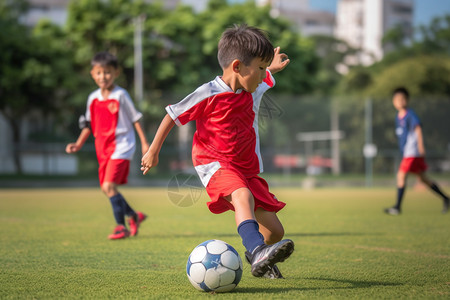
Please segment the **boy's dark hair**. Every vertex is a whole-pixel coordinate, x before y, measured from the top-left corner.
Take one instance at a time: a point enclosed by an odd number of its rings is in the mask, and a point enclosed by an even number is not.
[[[224,31],[218,45],[218,60],[222,69],[224,69],[230,65],[233,60],[237,59],[241,61],[244,65],[248,66],[254,58],[258,57],[267,62],[271,62],[274,56],[274,47],[268,39],[266,34],[263,30],[243,24],[244,25],[237,25]]]
[[[409,93],[407,89],[403,87],[399,87],[395,89],[394,89],[392,93],[393,96],[398,93],[403,94],[407,101],[408,99],[409,101]]]
[[[96,54],[95,54],[91,61],[91,65],[93,66],[97,65],[106,66],[110,66],[116,69],[118,69],[119,65],[118,62],[117,57],[112,54],[108,52],[100,52]]]

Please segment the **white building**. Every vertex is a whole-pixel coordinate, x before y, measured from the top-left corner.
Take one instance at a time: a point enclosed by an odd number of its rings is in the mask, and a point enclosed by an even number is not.
[[[334,14],[324,11],[319,11],[311,10],[309,4],[309,0],[255,0],[256,4],[260,6],[269,5],[271,6],[271,15],[274,17],[282,16],[288,19],[295,24],[298,30],[305,36],[318,35],[327,35],[332,36],[334,31],[335,23],[335,18]]]
[[[337,10],[335,36],[340,39],[345,40],[351,46],[361,50],[361,54],[356,57],[349,58],[349,64],[358,64],[369,65],[381,59],[385,53],[389,50],[389,46],[383,46],[382,40],[386,32],[400,25],[405,37],[412,37],[414,0],[339,0]]]

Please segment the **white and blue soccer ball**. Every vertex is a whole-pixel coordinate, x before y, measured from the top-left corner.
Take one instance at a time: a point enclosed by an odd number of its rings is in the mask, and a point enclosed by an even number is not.
[[[201,291],[212,292],[228,292],[232,290],[237,286],[241,279],[243,270],[243,266],[242,261],[238,253],[232,246],[221,240],[208,240],[195,247],[188,258],[186,270],[188,279],[195,288]]]

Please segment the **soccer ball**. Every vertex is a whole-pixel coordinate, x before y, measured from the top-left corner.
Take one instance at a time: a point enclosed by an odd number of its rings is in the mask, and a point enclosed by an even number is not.
[[[188,258],[186,270],[188,279],[195,288],[201,291],[212,292],[228,292],[234,289],[241,280],[243,269],[242,261],[237,251],[231,246],[225,242],[220,240],[208,240],[195,247]]]

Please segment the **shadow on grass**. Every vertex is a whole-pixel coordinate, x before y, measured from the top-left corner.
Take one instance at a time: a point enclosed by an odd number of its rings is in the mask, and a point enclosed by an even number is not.
[[[356,236],[381,235],[381,233],[369,233],[347,232],[320,232],[318,233],[289,233],[283,238],[304,237],[323,237],[344,236]],[[149,238],[181,238],[202,237],[209,237],[212,235],[208,233],[203,233],[185,232],[187,233],[167,234],[152,234]],[[236,237],[239,235],[236,233],[216,233],[213,238],[217,239],[230,238]]]
[[[343,236],[363,236],[372,235],[370,236],[377,235],[381,235],[381,233],[377,233],[371,232],[371,233],[351,232],[319,232],[317,233],[287,233],[286,236],[287,238],[292,237],[322,237]]]
[[[301,280],[318,281],[323,282],[320,287],[312,286],[306,286],[290,287],[286,286],[273,288],[269,287],[259,288],[261,287],[249,288],[238,288],[234,291],[237,293],[274,293],[272,294],[283,292],[285,293],[291,291],[303,291],[326,290],[335,290],[356,289],[371,288],[377,286],[400,286],[404,283],[399,283],[376,281],[361,281],[344,279],[326,278],[312,277],[314,278],[305,278]]]
[[[399,286],[405,284],[403,283],[388,282],[376,281],[360,281],[344,279],[327,278],[321,277],[314,277],[310,278],[305,278],[306,280],[310,280],[323,281],[341,283],[348,284],[351,286],[347,287],[341,287],[344,288],[365,288],[377,286]]]

